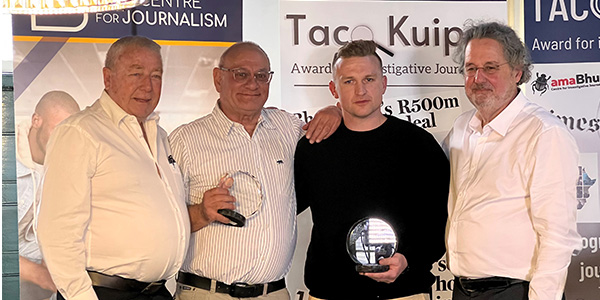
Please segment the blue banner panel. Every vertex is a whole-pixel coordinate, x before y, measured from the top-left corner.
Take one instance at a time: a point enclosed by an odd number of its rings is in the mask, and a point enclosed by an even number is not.
[[[525,41],[531,52],[534,63],[594,62],[600,62],[600,0],[552,0],[533,0],[524,2],[525,24]]]
[[[242,40],[242,0],[226,0],[212,1],[190,0],[149,0],[145,5],[135,8],[118,11],[92,13],[84,15],[65,15],[35,16],[13,15],[13,35],[20,36],[72,37],[89,38],[116,38],[127,35],[142,35],[157,40],[230,42]]]

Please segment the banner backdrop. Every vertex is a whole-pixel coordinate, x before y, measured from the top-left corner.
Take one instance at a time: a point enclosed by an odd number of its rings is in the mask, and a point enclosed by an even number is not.
[[[459,38],[463,24],[468,19],[488,19],[506,22],[506,1],[471,1],[467,3],[451,1],[401,2],[329,2],[287,1],[281,3],[281,45],[282,105],[308,121],[313,112],[334,102],[327,85],[331,78],[331,62],[334,52],[346,42],[357,39],[371,39],[378,43],[383,63],[383,70],[388,79],[388,88],[384,97],[384,114],[393,115],[427,129],[440,141],[450,129],[455,118],[461,113],[472,108],[464,95],[462,77],[458,72],[458,68],[451,58],[451,52]]]
[[[17,127],[17,157],[20,165],[19,155],[28,156],[29,146],[19,147],[27,137],[30,128],[28,123],[40,98],[49,91],[62,91],[71,95],[82,109],[99,98],[104,87],[102,75],[102,69],[108,47],[118,38],[128,35],[143,35],[155,40],[162,46],[163,68],[163,83],[161,100],[156,110],[160,116],[160,124],[168,132],[182,124],[193,120],[211,111],[218,97],[213,85],[212,70],[217,64],[221,54],[231,43],[242,40],[242,0],[150,0],[144,6],[128,10],[80,15],[32,16],[13,15],[15,118]],[[25,228],[31,228],[31,214],[33,198],[37,191],[36,170],[18,167],[18,188],[20,257],[38,264],[42,261],[32,234],[25,234]],[[26,281],[31,275],[21,262],[21,300],[46,299],[49,295],[32,281]],[[174,285],[171,280],[169,287]]]
[[[180,124],[190,121],[210,111],[218,97],[212,83],[212,70],[223,50],[234,42],[242,39],[242,0],[215,1],[200,1],[152,0],[141,7],[128,10],[80,15],[46,16],[13,16],[15,112],[17,122],[23,118],[29,118],[39,98],[48,90],[63,90],[69,92],[83,108],[98,98],[103,88],[101,72],[106,52],[111,43],[120,37],[134,34],[146,36],[155,40],[163,47],[164,73],[162,97],[157,110],[161,116],[161,125],[169,132]]]
[[[451,129],[454,120],[459,114],[473,108],[464,94],[463,77],[458,72],[458,66],[452,61],[451,54],[462,32],[461,28],[467,19],[495,20],[506,23],[507,5],[505,1],[421,1],[381,2],[375,1],[353,2],[325,1],[282,1],[281,5],[280,22],[282,106],[307,122],[318,109],[336,103],[327,86],[332,76],[331,71],[333,54],[339,47],[351,40],[360,39],[374,40],[379,46],[379,54],[383,61],[383,71],[388,79],[388,87],[384,96],[383,112],[411,122],[426,129],[441,141]],[[303,300],[308,296],[302,275],[312,225],[310,213],[305,211],[298,218],[299,230],[298,243],[292,268],[288,276],[288,286],[294,299]],[[447,269],[446,262],[443,258],[433,266],[432,272],[436,275],[433,299],[438,300],[450,299],[453,286],[453,277]]]
[[[580,152],[580,175],[577,189],[579,202],[578,211],[578,230],[583,239],[583,250],[572,258],[566,289],[567,299],[590,300],[600,299],[600,254],[599,250],[600,234],[600,206],[598,181],[600,142],[600,8],[598,0],[584,1],[537,1],[524,1],[525,25],[525,39],[535,64],[532,79],[525,88],[528,97],[546,108],[553,114],[564,122],[577,141]]]
[[[281,61],[272,61],[281,82],[281,106],[308,122],[316,110],[335,102],[327,87],[331,74],[331,59],[336,49],[351,39],[372,39],[379,44],[388,86],[382,109],[385,114],[393,115],[427,129],[440,141],[449,131],[456,116],[472,108],[463,91],[463,80],[450,56],[466,19],[486,19],[506,22],[506,0],[493,1],[405,1],[397,2],[281,1],[279,18],[280,36],[259,39],[280,41],[280,53],[269,53],[273,58],[280,54]],[[14,46],[15,115],[17,125],[31,118],[34,108],[42,95],[51,90],[62,90],[72,95],[82,108],[97,100],[103,87],[101,70],[106,52],[111,43],[121,36],[135,34],[149,36],[163,46],[164,73],[162,97],[157,110],[161,117],[161,125],[169,132],[176,127],[210,112],[218,96],[212,85],[212,70],[223,50],[233,42],[242,40],[242,0],[151,0],[145,6],[131,10],[74,16],[13,16]],[[581,3],[560,0],[542,4],[538,1],[525,1],[526,39],[537,64],[532,81],[525,87],[529,96],[563,120],[577,139],[581,152],[581,165],[579,229],[584,239],[584,249],[572,262],[567,288],[567,297],[596,300],[599,283],[600,202],[597,185],[600,142],[599,56],[600,50],[600,15],[597,0]],[[307,300],[307,290],[303,284],[303,267],[310,234],[310,212],[299,215],[299,232],[297,249],[287,281],[293,299]],[[431,268],[436,277],[433,300],[450,300],[453,281],[443,258]]]

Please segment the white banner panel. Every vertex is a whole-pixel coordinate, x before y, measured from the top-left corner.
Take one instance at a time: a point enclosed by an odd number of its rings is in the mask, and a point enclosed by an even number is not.
[[[464,93],[463,79],[451,57],[455,45],[462,33],[461,29],[467,19],[481,19],[498,21],[506,23],[507,13],[505,1],[406,1],[385,2],[377,1],[353,2],[326,1],[281,1],[280,21],[282,107],[297,114],[302,119],[309,121],[318,109],[336,102],[328,88],[332,70],[331,61],[336,50],[345,43],[357,39],[371,39],[380,45],[378,53],[383,61],[383,72],[388,78],[388,87],[384,96],[383,113],[406,120],[426,129],[441,141],[451,128],[454,120],[459,114],[472,108]],[[308,299],[308,291],[303,283],[303,268],[311,228],[310,213],[302,213],[298,220],[299,230],[298,243],[292,268],[287,280],[293,299]],[[444,300],[451,298],[452,278],[443,259],[434,265],[432,271],[436,276],[433,299]]]
[[[331,62],[334,52],[342,45],[354,39],[371,39],[379,44],[379,54],[383,60],[383,70],[388,79],[388,88],[384,97],[383,112],[412,122],[429,130],[440,141],[448,131],[455,117],[462,112],[472,108],[464,94],[462,77],[458,72],[458,68],[451,58],[452,51],[462,32],[461,28],[467,19],[482,19],[506,22],[506,1],[477,1],[459,2],[455,1],[399,2],[367,2],[283,1],[281,5],[281,58],[282,106],[308,120],[315,111],[324,106],[335,102],[327,87],[331,77]]]

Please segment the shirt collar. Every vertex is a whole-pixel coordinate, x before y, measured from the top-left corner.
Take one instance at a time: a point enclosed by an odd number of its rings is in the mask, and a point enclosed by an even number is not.
[[[99,100],[100,104],[111,120],[116,127],[127,118],[132,118],[130,117],[136,118],[135,116],[131,115],[126,112],[109,96],[105,90],[104,90]],[[144,122],[153,121],[158,122],[160,118],[156,112],[152,112],[146,119]]]
[[[31,121],[32,120],[28,119],[18,124],[17,128],[16,137],[16,159],[29,169],[34,169],[40,165],[34,162],[32,158],[31,153],[28,137],[31,126]],[[18,176],[23,175],[23,172],[29,173],[31,171],[25,171],[17,169]]]
[[[238,126],[242,127],[242,125],[229,119],[221,109],[219,105],[219,100],[218,100],[214,107],[212,113],[218,125],[217,130],[222,137],[227,136],[232,133],[234,128]],[[274,123],[266,112],[264,108],[263,108],[259,117],[256,129],[257,131],[260,126],[266,129],[275,129]]]
[[[509,128],[513,121],[516,117],[522,110],[528,102],[524,95],[520,90],[515,99],[513,99],[509,105],[492,120],[485,126],[488,126],[499,134],[505,136]],[[470,129],[475,131],[482,132],[483,128],[481,126],[482,122],[477,113],[475,113],[469,122]]]

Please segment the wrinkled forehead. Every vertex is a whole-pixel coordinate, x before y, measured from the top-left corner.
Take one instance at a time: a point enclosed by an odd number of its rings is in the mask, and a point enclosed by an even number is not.
[[[129,46],[125,47],[118,57],[117,62],[123,66],[128,68],[134,66],[142,67],[151,65],[158,66],[162,67],[162,56],[160,52],[153,49],[147,47],[135,46]]]
[[[253,68],[269,70],[270,68],[270,63],[269,59],[265,53],[259,48],[255,46],[251,45],[242,45],[230,51],[227,55],[223,57],[222,61],[223,65],[230,68],[239,67],[253,67]]]
[[[467,45],[465,51],[465,64],[473,60],[481,61],[486,62],[500,62],[506,60],[503,46],[499,42],[494,39],[486,38],[480,39],[472,39]]]

